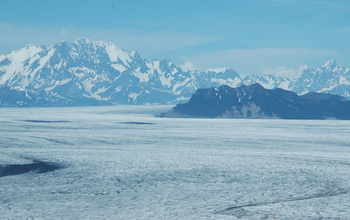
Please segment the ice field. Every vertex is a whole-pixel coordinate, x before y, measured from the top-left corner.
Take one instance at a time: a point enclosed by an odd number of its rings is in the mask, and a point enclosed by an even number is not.
[[[328,120],[321,121],[293,120],[196,119],[180,119],[158,118],[153,115],[169,110],[173,106],[116,106],[110,107],[58,108],[0,108],[0,219],[350,219],[350,121]]]

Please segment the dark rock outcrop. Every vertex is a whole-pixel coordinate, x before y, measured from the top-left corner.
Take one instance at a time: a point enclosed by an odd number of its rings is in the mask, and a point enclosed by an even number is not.
[[[224,86],[215,88],[203,89],[199,89],[192,96],[188,103],[176,105],[173,109],[158,116],[161,117],[189,117],[212,118],[220,117],[227,118],[271,118],[294,119],[350,119],[350,103],[347,99],[337,95],[318,93],[308,93],[300,96],[293,92],[284,90],[279,88],[271,90],[265,89],[259,84],[254,84],[250,86],[245,85],[235,88]]]

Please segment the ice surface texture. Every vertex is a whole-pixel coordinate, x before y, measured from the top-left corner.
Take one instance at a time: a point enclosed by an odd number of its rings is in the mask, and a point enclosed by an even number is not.
[[[157,118],[153,115],[169,110],[173,106],[133,106],[121,106],[119,107],[63,108],[0,109],[0,163],[2,167],[25,164],[33,164],[33,159],[64,167],[50,172],[29,172],[16,175],[0,176],[0,217],[4,219],[219,219],[350,219],[350,199],[349,194],[350,178],[349,174],[350,164],[350,121],[267,120],[221,119],[179,119]]]

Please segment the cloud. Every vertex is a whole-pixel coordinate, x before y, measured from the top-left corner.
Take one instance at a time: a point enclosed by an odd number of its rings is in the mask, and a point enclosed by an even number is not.
[[[43,26],[38,26],[34,27],[30,26],[18,26],[0,23],[0,36],[0,54],[20,49],[30,43],[35,44],[40,44],[53,45],[63,40],[66,41],[72,42],[81,37],[85,37],[91,40],[111,42],[124,49],[130,52],[135,50],[141,54],[141,56],[149,56],[166,51],[170,51],[189,46],[193,46],[214,40],[214,37],[203,36],[194,34],[174,32],[141,32],[126,29],[122,30],[79,29],[70,27],[58,28]]]
[[[14,50],[18,50],[25,46],[29,44],[36,44],[49,45],[59,42],[61,39],[61,30],[57,29],[53,29],[46,27],[36,28],[25,26],[16,26],[0,23],[0,33],[2,33],[0,36],[0,54],[9,52]]]
[[[61,37],[64,38],[69,38],[70,36],[70,31],[66,29],[62,29],[61,32]]]
[[[285,67],[269,68],[262,70],[262,72],[260,73],[267,75],[273,75],[277,77],[285,77],[293,79],[295,79],[299,77],[305,69],[306,69],[310,66],[304,65],[300,65],[298,69],[287,68]]]
[[[184,71],[192,70],[196,70],[199,68],[192,63],[190,62],[185,62],[184,64],[179,67]]]
[[[104,39],[108,41],[116,43],[119,46],[129,51],[135,50],[139,52],[142,56],[153,56],[151,55],[162,53],[162,52],[176,50],[184,47],[193,46],[203,43],[215,40],[213,39],[215,38],[193,34],[186,33],[172,32],[154,32],[142,33],[131,30],[125,30],[117,32],[113,31],[105,31],[103,36],[100,37],[93,34],[90,34],[91,38]]]
[[[160,59],[170,58],[179,64],[183,63],[182,68],[205,70],[211,68],[229,67],[233,68],[241,75],[255,74],[261,72],[282,75],[295,75],[299,73],[299,65],[310,65],[307,61],[311,59],[326,58],[334,58],[341,53],[337,50],[325,49],[301,48],[268,48],[246,49],[232,49],[208,52],[200,52],[203,48],[195,55],[191,56],[181,56],[175,52],[187,47],[199,47],[209,42],[217,42],[218,37],[176,32],[141,32],[129,29],[117,30],[81,29],[70,27],[26,26],[18,26],[2,23],[0,23],[0,54],[20,49],[28,44],[36,44],[53,45],[63,40],[71,42],[75,41],[78,37],[85,37],[91,40],[111,42],[124,49],[129,52],[134,51],[139,52],[142,57],[152,58],[157,55],[161,54],[166,57],[157,57]],[[345,27],[339,31],[347,32],[349,27]]]
[[[257,49],[236,49],[202,53],[196,56],[190,57],[179,57],[184,62],[190,62],[197,66],[202,70],[210,68],[216,68],[226,66],[233,68],[239,73],[243,75],[254,74],[258,73],[265,69],[274,69],[277,67],[285,67],[289,69],[298,69],[300,65],[304,65],[308,59],[312,59],[324,57],[331,57],[340,53],[339,51],[330,49],[295,48],[261,48]]]

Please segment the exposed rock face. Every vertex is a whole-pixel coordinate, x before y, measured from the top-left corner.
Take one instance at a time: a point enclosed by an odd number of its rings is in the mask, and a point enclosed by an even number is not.
[[[271,118],[294,119],[350,119],[350,101],[340,96],[320,93],[309,93],[300,96],[293,92],[284,90],[279,88],[270,90],[266,89],[259,84],[254,84],[250,86],[242,86],[235,88],[227,86],[222,86],[217,88],[199,89],[196,92],[186,104],[178,104],[170,111],[162,114],[161,117],[195,117],[214,118],[218,117],[231,118]]]

